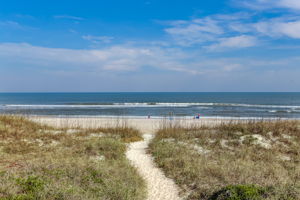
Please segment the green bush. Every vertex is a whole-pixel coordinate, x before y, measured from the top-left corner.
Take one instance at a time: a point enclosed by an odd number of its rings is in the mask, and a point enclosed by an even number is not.
[[[30,176],[26,178],[19,178],[16,180],[17,184],[21,187],[23,192],[26,193],[35,193],[41,190],[43,190],[44,186],[44,181],[38,177],[36,176]]]
[[[20,186],[21,191],[19,194],[11,195],[9,195],[5,197],[0,197],[0,200],[37,200],[41,198],[39,197],[38,193],[45,188],[44,187],[45,184],[43,180],[37,176],[29,176],[26,178],[17,178],[16,180],[16,184]]]
[[[210,200],[261,200],[265,199],[266,193],[267,190],[261,187],[253,185],[230,185],[213,194]]]

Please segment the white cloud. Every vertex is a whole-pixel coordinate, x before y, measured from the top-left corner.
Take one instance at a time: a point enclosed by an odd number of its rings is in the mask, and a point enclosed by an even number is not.
[[[276,19],[272,19],[255,23],[251,26],[259,33],[269,37],[273,37],[278,38],[283,37],[287,37],[295,39],[300,39],[300,19],[293,19],[291,20],[287,18],[274,18]]]
[[[277,31],[283,35],[293,38],[298,39],[300,39],[300,20],[298,21],[289,22],[283,23],[279,23],[274,25],[276,30]]]
[[[25,29],[25,26],[24,26],[19,23],[15,21],[11,21],[9,20],[7,21],[0,21],[0,26],[7,27],[15,29]]]
[[[281,0],[277,2],[278,6],[280,6],[292,9],[299,9],[300,11],[300,1],[298,0]]]
[[[169,24],[173,27],[167,28],[166,27],[165,32],[169,34],[179,45],[186,46],[190,46],[196,44],[202,43],[208,41],[214,40],[216,35],[220,35],[223,34],[223,29],[218,24],[218,22],[210,18],[205,18],[201,19],[195,19],[188,21],[174,21]]]
[[[193,75],[217,73],[217,74],[226,73],[230,71],[241,70],[247,61],[243,59],[223,58],[211,59],[201,55],[201,53],[192,52],[188,52],[175,48],[145,47],[122,46],[122,45],[109,47],[95,50],[52,48],[34,46],[25,43],[21,44],[17,43],[0,43],[0,65],[5,65],[9,62],[9,66],[22,66],[23,69],[27,67],[34,68],[34,70],[41,70],[46,69],[52,71],[78,71],[84,73],[88,72],[99,73],[105,72],[109,73],[130,72],[134,72],[145,73],[143,68],[151,68],[160,71],[178,72]],[[244,41],[248,38],[246,36],[241,38],[231,38],[227,41],[223,40],[222,48],[229,47],[233,48],[237,46],[248,46],[252,44]]]
[[[59,19],[66,19],[80,21],[84,20],[84,18],[75,16],[67,15],[57,15],[53,16],[54,18]]]
[[[257,16],[246,13],[237,13],[230,16],[221,14],[208,16],[204,18],[199,18],[188,20],[182,20],[172,21],[168,23],[169,27],[164,30],[173,40],[174,44],[186,47],[195,46],[199,46],[211,50],[231,50],[237,48],[246,48],[259,45],[261,41],[268,39],[274,40],[287,38],[300,39],[300,16],[294,15],[285,15],[262,19],[257,17]],[[260,2],[261,4],[265,4],[269,2],[269,0],[261,0],[255,2]]]
[[[230,81],[232,82],[232,89],[234,90],[240,86],[245,86],[246,91],[249,91],[243,82],[245,77],[249,82],[249,86],[251,86],[252,77],[260,76],[264,78],[262,74],[269,73],[281,74],[282,78],[286,80],[290,80],[289,73],[295,77],[299,76],[299,64],[300,57],[268,58],[253,58],[245,56],[241,57],[210,57],[196,51],[185,51],[174,48],[146,47],[125,46],[119,45],[95,50],[56,48],[50,48],[35,46],[29,44],[9,43],[0,43],[0,81],[3,88],[13,88],[6,91],[19,90],[24,86],[24,91],[29,90],[45,90],[44,85],[50,86],[51,91],[63,90],[68,91],[73,91],[82,88],[82,91],[92,90],[93,87],[95,91],[104,90],[110,91],[113,89],[117,91],[145,90],[145,87],[153,91],[154,89],[173,91],[185,90],[198,91],[200,90],[211,91],[214,84],[217,88],[225,85]],[[232,38],[223,44],[225,46],[236,46],[242,39]],[[233,81],[234,77],[238,77],[242,75],[244,78]],[[285,75],[279,72],[286,71]],[[249,45],[247,42],[242,45]],[[224,87],[224,91],[229,88]],[[255,87],[255,89],[260,89],[260,87]]]
[[[254,46],[258,44],[258,40],[253,32],[253,26],[247,21],[251,20],[252,15],[248,13],[239,12],[241,13],[234,13],[231,15],[221,14],[208,16],[204,18],[198,18],[190,20],[181,20],[177,21],[169,22],[170,27],[165,29],[166,33],[171,36],[176,44],[183,46],[190,46],[199,45],[207,49],[212,50],[221,50],[239,48],[245,48]]]
[[[105,36],[95,36],[89,35],[85,35],[81,37],[85,40],[87,40],[91,42],[96,44],[100,43],[104,43],[106,44],[111,43],[114,38],[115,37]]]
[[[255,46],[258,43],[256,38],[252,36],[242,35],[240,36],[231,37],[227,38],[223,38],[219,39],[219,43],[208,46],[208,49],[211,50],[222,50],[230,48],[243,48]]]
[[[234,0],[234,2],[242,5],[251,9],[260,10],[279,8],[283,8],[293,10],[300,10],[300,1],[298,0],[242,0],[244,1],[238,0]]]
[[[196,74],[201,72],[196,69],[188,68],[183,60],[187,58],[187,55],[181,51],[176,49],[163,49],[159,47],[153,47],[149,48],[139,47],[113,46],[106,48],[94,50],[81,50],[57,48],[50,48],[35,46],[24,43],[21,44],[17,43],[2,43],[0,46],[0,58],[4,61],[14,62],[17,65],[27,64],[27,65],[51,68],[52,67],[65,66],[67,69],[69,65],[76,69],[82,70],[85,68],[96,72],[107,71],[138,71],[147,66],[162,70],[177,71]]]

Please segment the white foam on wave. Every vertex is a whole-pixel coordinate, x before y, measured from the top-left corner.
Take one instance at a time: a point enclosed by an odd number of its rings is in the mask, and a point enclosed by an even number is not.
[[[267,112],[272,113],[300,113],[300,110],[292,109],[290,110],[270,110]]]

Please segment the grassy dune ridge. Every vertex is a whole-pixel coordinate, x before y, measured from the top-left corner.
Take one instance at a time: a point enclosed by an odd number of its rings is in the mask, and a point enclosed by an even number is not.
[[[269,199],[296,200],[300,199],[300,125],[298,121],[259,121],[237,122],[233,122],[210,126],[202,126],[184,125],[175,122],[163,124],[150,145],[150,151],[153,155],[158,166],[161,167],[168,177],[173,178],[182,190],[182,194],[189,199],[226,200],[251,199]]]
[[[145,186],[144,182],[127,160],[125,156],[126,146],[126,142],[136,141],[141,139],[140,132],[134,129],[124,125],[111,128],[83,129],[79,128],[73,129],[55,128],[48,126],[38,124],[21,117],[11,116],[0,116],[0,200],[16,199],[20,200],[41,199],[86,199],[137,200],[144,199],[146,195]]]

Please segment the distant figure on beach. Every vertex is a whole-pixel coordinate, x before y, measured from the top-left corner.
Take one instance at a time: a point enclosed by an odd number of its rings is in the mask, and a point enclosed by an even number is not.
[[[174,113],[170,112],[169,113],[169,120],[173,120],[173,117]]]
[[[148,119],[152,118],[150,117],[152,116],[148,115]]]
[[[200,114],[197,114],[198,115],[194,118],[199,119],[200,119]]]

